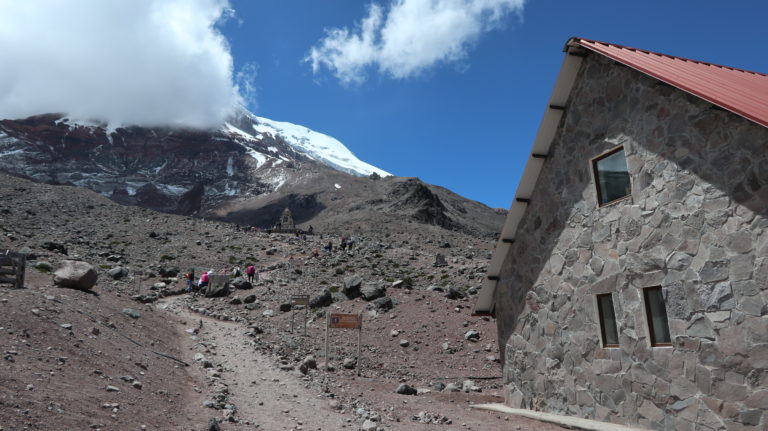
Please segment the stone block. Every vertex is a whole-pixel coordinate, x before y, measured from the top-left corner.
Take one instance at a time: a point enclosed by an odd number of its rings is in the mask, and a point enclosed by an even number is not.
[[[752,250],[753,244],[753,235],[751,232],[742,230],[743,231],[733,232],[728,234],[726,244],[727,248],[734,252],[743,254],[748,252]]]
[[[735,401],[744,401],[747,397],[747,389],[745,385],[741,385],[730,383],[723,381],[714,382],[713,389],[713,393],[715,397],[724,400]]]
[[[738,309],[747,315],[756,316],[761,316],[765,307],[765,304],[763,300],[757,300],[756,297],[742,297],[738,303]]]
[[[703,315],[699,315],[698,317],[695,317],[688,327],[686,332],[688,336],[692,337],[703,338],[711,340],[715,340],[715,334],[714,330],[710,321],[707,317]]]
[[[738,421],[746,425],[751,425],[755,426],[760,425],[761,418],[763,413],[763,411],[759,409],[750,409],[739,412],[739,417]]]
[[[709,368],[701,365],[697,365],[695,373],[695,382],[697,387],[703,394],[707,395],[711,394],[712,390],[712,379],[711,372]]]
[[[748,397],[745,402],[745,405],[750,408],[754,408],[768,410],[768,389],[763,389],[754,392],[750,395]]]
[[[755,265],[755,269],[753,278],[761,287],[761,289],[768,289],[768,257],[763,257],[756,260]]]
[[[724,355],[729,356],[740,354],[744,354],[746,351],[746,340],[744,330],[741,326],[731,326],[719,330],[717,342],[718,347]]]
[[[642,416],[652,422],[656,422],[657,423],[663,420],[665,415],[663,410],[658,407],[652,402],[646,399],[642,403],[638,410],[638,414]]]
[[[754,344],[768,343],[768,317],[760,317],[746,316],[741,326],[746,334],[749,343]]]
[[[768,368],[768,344],[760,344],[751,346],[747,350],[747,354],[749,362],[753,368]]]
[[[746,280],[744,281],[736,281],[732,283],[732,290],[736,298],[740,299],[746,296],[751,297],[757,295],[759,292],[759,288],[756,282],[752,280]]]
[[[702,269],[699,273],[702,282],[707,283],[720,281],[728,279],[729,273],[729,265],[728,261],[722,261],[724,260],[716,261],[710,260],[705,263]]]
[[[699,389],[695,383],[683,377],[673,377],[672,380],[669,391],[669,395],[670,394],[680,399],[686,399],[695,396],[699,391]]]
[[[524,408],[523,399],[524,401],[524,396],[522,392],[516,388],[508,389],[507,393],[508,393],[506,402],[510,407],[515,408]]]
[[[751,254],[741,254],[729,258],[729,280],[734,281],[739,281],[751,279],[754,268],[754,256]]]
[[[682,271],[686,270],[691,264],[692,260],[692,256],[689,254],[681,252],[674,252],[668,256],[665,263],[667,268],[671,270]]]

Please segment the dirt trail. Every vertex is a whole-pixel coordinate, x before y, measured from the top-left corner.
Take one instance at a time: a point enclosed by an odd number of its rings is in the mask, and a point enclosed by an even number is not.
[[[326,400],[319,398],[298,375],[278,369],[273,359],[255,350],[250,339],[244,334],[246,329],[241,323],[222,321],[190,312],[179,298],[167,304],[166,311],[172,311],[188,322],[188,328],[197,327],[199,321],[204,322],[196,337],[189,338],[186,360],[198,367],[201,374],[206,374],[206,370],[196,363],[193,356],[201,350],[200,342],[211,343],[216,348],[205,354],[213,362],[221,365],[223,369],[220,380],[229,390],[228,402],[238,407],[236,416],[243,423],[235,424],[222,424],[223,429],[306,430],[334,430],[348,427],[346,420],[348,416],[332,410]],[[211,417],[220,417],[220,412],[211,409]]]

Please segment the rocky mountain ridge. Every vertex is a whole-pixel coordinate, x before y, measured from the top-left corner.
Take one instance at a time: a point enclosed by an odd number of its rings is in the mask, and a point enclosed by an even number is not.
[[[272,122],[243,111],[217,130],[126,127],[111,128],[105,124],[77,122],[57,114],[47,114],[20,120],[0,120],[0,172],[51,184],[73,185],[91,189],[117,202],[175,214],[190,215],[265,227],[270,227],[284,207],[291,208],[299,223],[333,227],[396,223],[395,229],[407,229],[406,223],[427,224],[489,237],[496,235],[503,222],[504,214],[442,188],[426,184],[416,178],[395,177],[358,159],[335,139],[289,123]]]

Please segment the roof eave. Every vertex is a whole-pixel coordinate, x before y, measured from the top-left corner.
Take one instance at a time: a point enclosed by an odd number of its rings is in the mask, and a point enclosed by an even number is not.
[[[484,281],[474,307],[473,314],[490,314],[494,308],[495,291],[503,263],[514,241],[518,226],[524,215],[526,208],[533,196],[533,191],[546,159],[540,156],[548,154],[564,111],[561,107],[565,107],[575,82],[584,55],[574,37],[566,43],[564,50],[566,54],[545,111],[532,147],[531,154],[525,168],[516,193],[503,227],[502,232],[496,246]]]

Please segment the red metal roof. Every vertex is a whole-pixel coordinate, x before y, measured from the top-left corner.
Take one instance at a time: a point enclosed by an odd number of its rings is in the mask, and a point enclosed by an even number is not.
[[[599,53],[628,66],[757,123],[768,128],[768,75],[729,67],[602,42],[578,38],[574,38],[569,41],[568,46],[576,44],[592,51]]]

